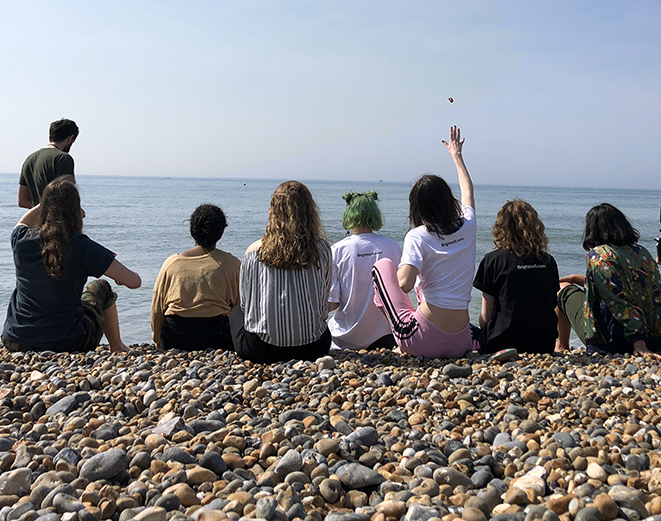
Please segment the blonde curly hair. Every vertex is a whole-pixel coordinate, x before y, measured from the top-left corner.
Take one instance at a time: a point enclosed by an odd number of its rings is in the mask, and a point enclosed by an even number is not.
[[[282,269],[289,269],[300,270],[319,266],[318,242],[326,237],[322,227],[316,204],[308,188],[303,184],[297,181],[287,181],[278,186],[273,194],[269,210],[269,221],[262,239],[258,254],[259,260],[266,265]]]
[[[548,239],[545,233],[545,226],[539,218],[536,210],[528,203],[520,199],[514,199],[505,203],[498,213],[492,229],[494,240],[495,249],[501,248],[509,250],[520,258],[542,257],[548,254]]]

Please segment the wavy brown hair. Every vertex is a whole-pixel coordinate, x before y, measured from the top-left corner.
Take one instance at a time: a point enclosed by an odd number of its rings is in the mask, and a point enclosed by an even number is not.
[[[325,237],[319,216],[317,207],[309,190],[305,185],[297,181],[287,181],[278,186],[272,197],[269,212],[269,221],[264,234],[258,254],[260,261],[266,265],[282,269],[289,269],[300,270],[319,266],[318,242]]]
[[[36,226],[39,231],[39,237],[44,266],[49,276],[59,280],[65,276],[68,259],[68,250],[69,236],[73,233],[81,233],[83,224],[79,193],[72,178],[68,176],[61,176],[52,181],[44,190],[41,198],[39,219]]]
[[[542,258],[548,254],[548,239],[545,233],[545,226],[539,218],[536,210],[528,203],[519,199],[514,199],[505,203],[498,213],[492,230],[495,248],[501,248],[508,249],[517,256],[521,258],[537,257]]]

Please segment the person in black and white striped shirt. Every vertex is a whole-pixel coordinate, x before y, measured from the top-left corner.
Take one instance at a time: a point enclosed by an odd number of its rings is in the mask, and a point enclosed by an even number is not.
[[[243,358],[259,363],[267,363],[297,359],[314,360],[328,353],[332,340],[326,324],[328,312],[327,305],[331,282],[331,249],[323,230],[316,205],[308,188],[298,181],[287,181],[278,187],[272,197],[269,212],[269,222],[262,238],[249,247],[242,262],[240,278],[240,292],[241,304],[230,313],[230,326],[236,352]]]

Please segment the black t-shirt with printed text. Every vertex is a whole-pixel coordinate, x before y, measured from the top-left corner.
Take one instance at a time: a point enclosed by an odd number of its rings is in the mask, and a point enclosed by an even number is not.
[[[509,250],[501,248],[486,254],[480,264],[473,284],[475,288],[495,298],[494,314],[490,321],[482,328],[479,338],[481,348],[487,352],[495,352],[502,349],[513,348],[522,351],[536,353],[548,353],[553,351],[557,334],[557,317],[555,311],[559,286],[558,268],[554,258],[550,254],[540,258],[521,259]]]

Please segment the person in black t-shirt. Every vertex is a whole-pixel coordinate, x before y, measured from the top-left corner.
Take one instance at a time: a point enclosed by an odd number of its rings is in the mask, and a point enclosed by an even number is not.
[[[473,286],[483,292],[482,305],[479,319],[480,329],[474,332],[474,336],[479,341],[482,351],[490,353],[509,348],[535,353],[553,353],[557,335],[556,296],[559,289],[559,276],[556,261],[547,251],[548,242],[544,226],[534,208],[528,203],[519,199],[509,201],[500,209],[493,227],[495,250],[485,255],[479,266]]]

